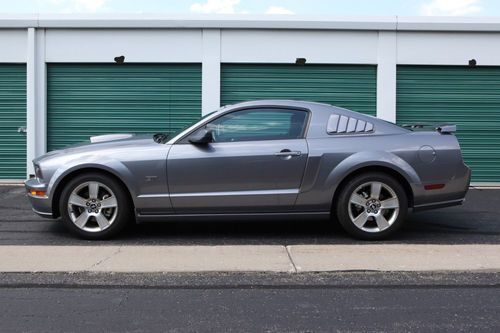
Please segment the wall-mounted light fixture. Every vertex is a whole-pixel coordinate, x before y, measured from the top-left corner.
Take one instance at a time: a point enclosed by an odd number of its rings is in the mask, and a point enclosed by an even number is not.
[[[305,65],[307,60],[305,59],[307,58],[296,58],[295,64],[300,65]]]
[[[477,66],[477,62],[476,59],[473,59],[469,60],[468,64],[470,67],[474,67]]]
[[[125,56],[122,55],[122,56],[115,57],[114,60],[117,64],[123,64],[125,60]]]

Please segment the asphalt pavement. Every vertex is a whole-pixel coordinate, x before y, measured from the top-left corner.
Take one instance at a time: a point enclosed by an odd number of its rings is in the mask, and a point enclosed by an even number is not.
[[[338,273],[340,274],[264,275],[99,275],[1,275],[3,283],[0,289],[0,331],[6,332],[250,332],[499,332],[500,296],[498,273],[438,273],[416,274],[388,273]]]
[[[323,221],[267,221],[195,222],[189,221],[141,224],[134,226],[118,238],[110,241],[86,241],[77,239],[68,233],[59,221],[48,220],[37,216],[32,212],[22,186],[1,186],[0,191],[0,245],[217,245],[280,245],[317,244],[366,244],[348,236],[342,229],[332,223]],[[465,205],[410,214],[406,224],[400,232],[391,239],[377,244],[500,244],[500,190],[481,190],[473,189],[468,192]]]
[[[500,332],[500,272],[496,270],[410,271],[372,272],[360,267],[360,271],[350,271],[292,274],[288,272],[253,273],[249,272],[157,273],[82,272],[0,273],[0,332],[156,332],[398,332]],[[54,254],[40,255],[44,251],[93,251],[105,256],[105,251],[113,251],[119,260],[130,251],[137,253],[139,249],[170,250],[176,247],[196,249],[200,246],[211,246],[214,252],[220,247],[232,254],[230,246],[262,248],[269,245],[285,249],[282,256],[286,262],[286,255],[297,255],[294,249],[305,248],[303,253],[311,255],[309,245],[327,255],[322,249],[344,249],[349,263],[349,245],[368,252],[374,243],[354,240],[333,223],[312,221],[206,222],[173,222],[137,225],[115,240],[95,242],[76,239],[57,221],[43,219],[32,213],[22,187],[2,186],[0,192],[0,253],[10,259],[24,251],[36,251],[45,264],[54,262]],[[402,231],[391,239],[377,244],[389,251],[410,246],[409,255],[423,254],[420,260],[455,249],[462,251],[488,249],[500,244],[500,220],[497,211],[500,206],[500,190],[471,190],[463,206],[412,214]],[[473,253],[461,252],[447,255],[463,259]],[[315,255],[303,261],[303,267],[315,259]]]

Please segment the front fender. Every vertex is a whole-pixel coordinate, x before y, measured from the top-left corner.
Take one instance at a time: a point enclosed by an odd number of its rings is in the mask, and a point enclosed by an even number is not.
[[[123,182],[129,191],[134,201],[137,196],[137,184],[130,170],[120,161],[116,159],[103,157],[102,156],[96,157],[93,156],[82,159],[75,160],[62,165],[55,171],[49,182],[48,188],[49,197],[52,203],[54,194],[63,179],[70,174],[77,171],[85,169],[96,169],[105,171],[111,173]]]

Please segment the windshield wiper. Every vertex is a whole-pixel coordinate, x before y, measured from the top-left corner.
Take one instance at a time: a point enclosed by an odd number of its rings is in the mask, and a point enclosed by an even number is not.
[[[168,134],[162,133],[157,133],[155,134],[154,134],[153,138],[156,143],[159,143],[164,144],[169,136]]]

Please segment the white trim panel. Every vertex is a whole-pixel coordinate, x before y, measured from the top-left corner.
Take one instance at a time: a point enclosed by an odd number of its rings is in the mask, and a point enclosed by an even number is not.
[[[396,63],[397,51],[397,45],[396,32],[388,31],[380,32],[379,33],[378,55],[377,78],[377,98],[376,102],[377,108],[377,117],[392,122],[396,122],[396,91],[397,69]]]
[[[26,150],[27,166],[26,170],[27,174],[27,178],[29,178],[29,174],[34,174],[34,169],[31,161],[35,158],[36,136],[36,114],[35,110],[36,100],[36,79],[35,81],[36,73],[36,30],[33,28],[28,28],[27,35],[27,53],[26,72],[27,76],[26,85],[26,104],[27,108],[26,121],[26,136],[27,148]]]
[[[202,59],[202,31],[198,29],[176,30],[160,30],[156,29],[148,30],[125,29],[121,30],[108,29],[104,30],[96,30],[92,29],[84,30],[79,29],[71,30],[50,29],[46,31],[46,62],[74,62],[107,63],[114,62],[114,57],[125,55],[125,62],[136,63],[146,62],[153,63],[167,63],[177,62],[200,63]]]
[[[220,90],[221,80],[220,76],[221,72],[220,65],[220,49],[221,33],[219,29],[203,29],[203,50],[202,73],[202,116],[216,110],[220,107]]]
[[[7,29],[9,30],[0,30],[0,43],[1,47],[0,56],[0,63],[25,63],[27,58],[27,30]]]
[[[56,14],[39,14],[37,23],[39,27],[46,28],[208,28],[263,29],[318,29],[363,30],[395,30],[397,26],[397,16],[371,17],[359,17],[337,16],[276,15],[222,14],[204,14],[200,15],[186,14],[167,15],[163,14],[121,14],[103,15],[89,14],[85,15],[79,14],[66,15]]]
[[[30,27],[49,28],[170,28],[175,28],[264,29],[344,30],[431,31],[500,31],[500,17],[440,17],[362,16],[354,17],[342,16],[272,15],[205,14],[199,15],[187,14],[183,15],[153,14],[142,14],[26,14],[20,15],[0,14],[0,28],[26,28]]]
[[[377,64],[378,31],[307,31],[267,30],[221,30],[221,63],[295,63],[296,58],[307,58],[307,63],[350,64]]]
[[[36,115],[35,134],[35,158],[43,154],[47,151],[47,116],[46,93],[46,74],[45,51],[45,29],[36,29],[35,52],[35,111]]]
[[[476,59],[479,66],[500,66],[500,33],[470,33],[417,32],[397,32],[398,55],[397,60],[398,64],[440,65],[456,65],[467,66],[470,59]]]

